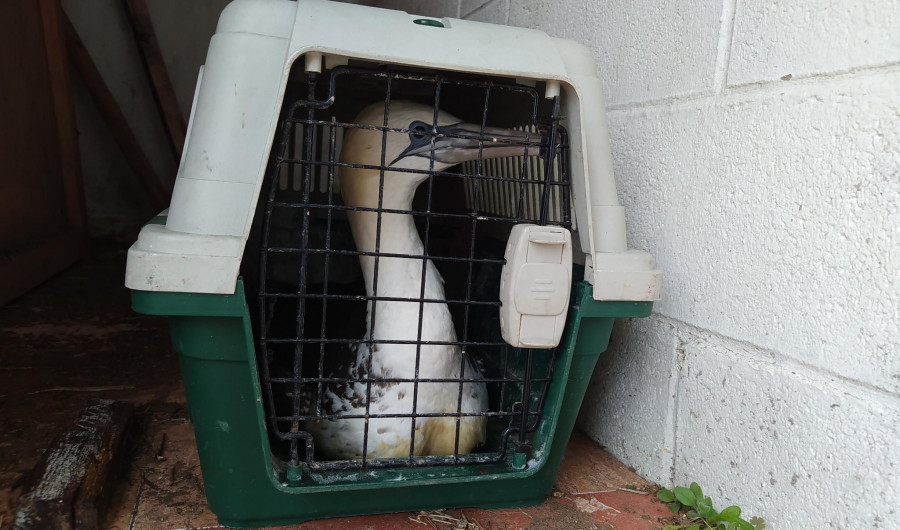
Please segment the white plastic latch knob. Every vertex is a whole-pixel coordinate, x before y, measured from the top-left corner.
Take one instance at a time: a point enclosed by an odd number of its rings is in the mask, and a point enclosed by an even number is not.
[[[571,284],[572,252],[571,234],[567,229],[558,227],[518,224],[511,231],[505,254],[506,263],[501,274],[500,297],[502,304],[500,311],[501,332],[505,341],[514,347],[533,348],[553,348],[559,344],[567,314]]]

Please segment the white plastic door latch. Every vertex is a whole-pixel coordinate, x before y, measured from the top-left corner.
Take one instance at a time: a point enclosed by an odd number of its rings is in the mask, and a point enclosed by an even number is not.
[[[517,224],[511,231],[505,254],[506,263],[503,268],[500,287],[500,320],[502,336],[506,342],[515,347],[534,348],[553,348],[559,344],[567,314],[571,284],[572,252],[571,234],[566,228],[523,224]]]

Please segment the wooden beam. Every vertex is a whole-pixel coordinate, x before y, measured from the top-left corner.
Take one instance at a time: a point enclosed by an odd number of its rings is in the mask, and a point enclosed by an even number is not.
[[[182,114],[162,56],[145,0],[121,0],[124,6],[140,51],[144,67],[150,81],[156,104],[164,122],[168,135],[168,139],[175,155],[176,164],[179,163],[185,139],[186,128]]]
[[[61,18],[61,8],[58,0],[40,0],[40,6],[43,23],[44,38],[58,137],[60,168],[62,175],[65,196],[66,214],[70,228],[83,231],[82,238],[86,249],[87,235],[86,211],[77,130],[71,95],[65,40]]]
[[[85,408],[73,427],[56,438],[44,453],[42,459],[29,475],[25,491],[19,498],[13,528],[19,530],[42,528],[64,530],[99,528],[104,509],[114,488],[113,480],[124,453],[124,443],[133,410],[133,405],[109,400],[97,400]]]
[[[63,14],[63,23],[67,41],[69,55],[79,73],[99,111],[112,131],[114,137],[130,165],[139,178],[140,183],[147,193],[154,209],[161,210],[169,205],[170,192],[164,188],[125,117],[68,17]]]

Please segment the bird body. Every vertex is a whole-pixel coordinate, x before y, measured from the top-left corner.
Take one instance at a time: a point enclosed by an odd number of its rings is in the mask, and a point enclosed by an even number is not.
[[[379,212],[370,210],[410,211],[417,186],[428,177],[427,171],[438,171],[464,160],[526,152],[523,147],[490,150],[478,141],[454,139],[439,143],[434,133],[451,126],[476,136],[482,128],[464,123],[441,111],[436,118],[433,107],[395,100],[390,107],[388,126],[404,132],[362,128],[348,129],[343,141],[342,163],[417,170],[421,173],[344,166],[340,178],[345,205],[366,209],[346,212],[358,252],[379,253],[376,278],[376,256],[359,255],[367,295],[388,298],[368,301],[367,331],[363,341],[351,349],[356,356],[343,375],[352,382],[328,387],[323,393],[323,409],[336,416],[371,415],[376,417],[310,420],[303,427],[315,437],[319,451],[332,458],[349,459],[362,458],[364,445],[367,459],[428,455],[467,454],[485,440],[485,417],[477,415],[488,409],[487,392],[480,374],[460,350],[445,296],[442,277],[431,260],[420,257],[426,254],[411,214],[386,211]],[[355,121],[358,125],[384,125],[384,103],[365,108]],[[457,380],[441,382],[416,382],[430,379]],[[417,416],[424,414],[448,414],[444,416]],[[380,415],[404,415],[399,417],[377,417]]]

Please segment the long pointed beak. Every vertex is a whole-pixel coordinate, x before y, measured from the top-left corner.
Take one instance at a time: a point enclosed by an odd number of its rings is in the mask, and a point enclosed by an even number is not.
[[[438,127],[433,147],[431,141],[425,141],[418,145],[412,145],[402,152],[394,162],[408,156],[433,157],[435,161],[452,164],[478,159],[480,155],[483,159],[540,154],[542,146],[542,136],[534,132],[512,130],[493,127],[484,127],[482,137],[482,127],[476,124],[460,123]]]

